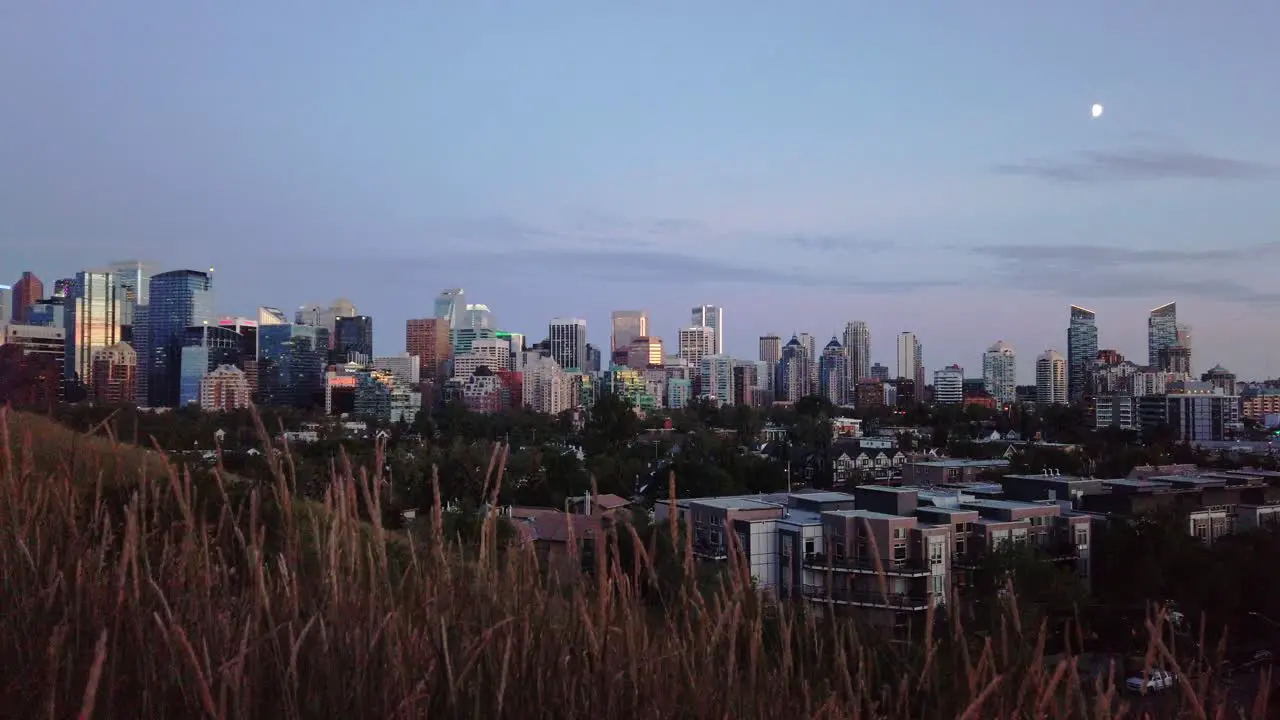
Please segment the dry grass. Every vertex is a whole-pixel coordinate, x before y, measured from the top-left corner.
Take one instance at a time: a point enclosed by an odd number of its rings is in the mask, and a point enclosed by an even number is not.
[[[1016,611],[996,637],[977,643],[953,620],[907,648],[886,643],[841,618],[761,602],[747,588],[747,570],[736,563],[729,581],[709,598],[689,589],[678,606],[659,619],[638,598],[638,583],[599,552],[595,576],[562,586],[546,578],[531,551],[498,552],[492,543],[468,554],[438,535],[421,548],[381,528],[380,478],[340,467],[322,506],[294,501],[287,460],[274,468],[275,483],[232,491],[226,479],[198,482],[154,454],[72,434],[38,417],[3,413],[0,424],[0,714],[10,717],[238,717],[799,718],[1109,718],[1137,716],[1132,703],[1107,682],[1085,683],[1074,661],[1046,662],[1041,628],[1021,628]],[[1265,696],[1244,710],[1204,701],[1209,687],[1188,682],[1147,707],[1154,717],[1265,717]],[[1174,667],[1158,614],[1152,614],[1150,664]],[[489,477],[501,477],[502,460],[496,454]]]

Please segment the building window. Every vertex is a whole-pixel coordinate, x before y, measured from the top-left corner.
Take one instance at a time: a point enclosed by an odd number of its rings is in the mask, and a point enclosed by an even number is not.
[[[815,543],[813,538],[805,538],[804,545],[804,550],[806,555],[812,555],[815,550]]]
[[[899,544],[895,543],[893,547],[893,560],[898,561],[906,560],[907,556],[907,549],[905,544]]]

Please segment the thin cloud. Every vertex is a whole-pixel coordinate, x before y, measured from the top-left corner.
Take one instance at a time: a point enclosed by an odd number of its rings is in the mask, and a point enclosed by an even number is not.
[[[1280,307],[1280,293],[1255,290],[1232,280],[1218,279],[1179,278],[1139,272],[1101,270],[1096,272],[1067,275],[1059,273],[1037,276],[1024,275],[1008,277],[1008,284],[1025,289],[1052,293],[1075,298],[1149,298],[1188,297],[1214,301],[1264,307]]]
[[[1280,252],[1279,242],[1244,247],[1197,250],[1162,249],[1137,249],[1084,245],[1034,245],[1024,244],[990,245],[971,248],[971,252],[997,260],[996,275],[1005,287],[1056,294],[1073,298],[1141,298],[1179,296],[1258,306],[1280,306],[1280,293],[1253,289],[1229,278],[1216,276],[1212,270],[1227,262],[1239,262]]]
[[[1240,260],[1280,252],[1280,241],[1256,245],[1232,248],[1217,248],[1198,250],[1184,250],[1171,248],[1149,249],[1139,249],[1079,244],[1038,245],[1034,244],[993,244],[969,248],[972,253],[1010,261],[1044,263],[1071,263],[1094,267],[1105,264],[1179,264],[1209,261]]]
[[[603,249],[563,250],[559,249],[529,250],[503,254],[471,253],[454,255],[449,258],[469,262],[501,262],[538,275],[567,273],[607,278],[610,282],[629,282],[656,285],[688,285],[692,283],[713,283],[803,287],[821,287],[866,293],[885,294],[909,292],[927,288],[955,286],[958,281],[919,278],[903,279],[862,280],[843,275],[809,271],[803,269],[746,265],[718,259],[673,252],[627,248],[614,250]]]
[[[861,238],[849,235],[823,235],[796,234],[792,235],[784,235],[778,238],[782,243],[802,249],[823,252],[846,252],[850,251],[867,252],[872,252],[883,249],[882,245],[871,243]]]
[[[1236,181],[1274,178],[1280,174],[1280,168],[1272,164],[1213,155],[1189,150],[1137,148],[1119,151],[1081,151],[1071,160],[1033,159],[1017,163],[996,165],[993,169],[998,174],[1029,176],[1052,182],[1075,183],[1091,183],[1180,179]]]

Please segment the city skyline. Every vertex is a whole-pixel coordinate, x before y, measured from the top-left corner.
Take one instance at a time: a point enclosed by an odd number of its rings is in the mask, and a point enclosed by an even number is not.
[[[479,322],[480,326],[487,327],[493,324],[493,314],[487,306],[482,304],[466,304],[464,298],[465,288],[450,288],[442,291],[433,297],[431,316],[440,314],[444,298],[450,299],[445,313],[466,315],[470,322]],[[340,297],[327,311],[315,303],[299,305],[294,320],[304,324],[319,324],[327,327],[337,317],[355,318],[357,307],[348,298]],[[611,345],[619,318],[635,315],[637,319],[644,318],[642,323],[647,329],[652,323],[651,313],[646,309],[609,311],[609,324],[602,330],[597,327],[593,336],[591,324],[583,318],[574,318],[568,322],[586,324],[586,342],[600,352],[606,352],[599,343],[599,334],[606,334]],[[1097,326],[1090,324],[1096,337],[1091,337],[1084,345],[1082,356],[1087,363],[1102,351],[1109,353],[1115,352],[1132,362],[1143,364],[1141,355],[1130,353],[1102,340],[1104,336]],[[1096,317],[1097,312],[1071,304],[1068,314],[1070,319],[1065,335],[1065,342],[1047,344],[1047,351],[1061,351],[1065,358],[1068,376],[1071,376],[1073,327],[1076,319],[1082,314],[1090,318]],[[754,350],[743,353],[732,352],[733,345],[727,342],[725,354],[737,360],[753,360],[762,359],[762,342],[767,338],[778,340],[780,348],[784,333],[770,332],[754,337]],[[394,334],[383,333],[373,334],[372,356],[392,356],[404,350],[397,345]],[[901,360],[901,341],[904,336],[911,336],[922,349],[923,344],[912,331],[898,331],[892,354],[882,362],[876,352],[872,352],[872,362],[897,368]],[[261,321],[263,311],[269,310],[281,315],[280,322],[287,322],[283,311],[269,306],[258,305],[255,310],[247,312],[229,312],[220,306],[213,309],[216,316],[226,318],[258,316]],[[923,355],[920,375],[927,383],[933,372],[956,365],[965,366],[966,357],[950,359],[931,367],[928,355]],[[1015,371],[1017,385],[1031,386],[1040,383],[1034,364],[1030,367],[1024,362],[1017,364]],[[989,353],[998,346],[1012,347],[1015,354],[1019,352],[1016,346],[1000,339],[993,345],[979,352],[977,366],[980,370],[971,377],[976,380],[987,375],[986,363]],[[1150,353],[1152,340],[1151,318],[1158,315],[1157,311],[1173,310],[1176,300],[1150,310],[1147,315],[1147,340],[1144,352]],[[678,356],[681,337],[691,327],[682,325],[672,335],[667,355]],[[527,337],[530,344],[538,342],[536,330],[532,334],[524,328],[509,328],[499,323],[494,329]],[[843,335],[847,337],[851,327],[857,327],[868,335],[868,342],[876,336],[869,323],[863,320],[850,320]],[[1191,328],[1189,324],[1177,321],[1176,339],[1178,343],[1190,343]],[[803,340],[817,342],[817,334],[797,330],[791,334]],[[23,276],[39,281],[39,275],[25,270]],[[368,313],[361,313],[362,322],[372,323],[372,316]],[[552,318],[542,324],[564,322],[564,318]],[[175,270],[168,272],[204,273],[194,270]],[[410,323],[423,318],[409,318],[404,321],[407,328]],[[816,346],[811,356],[816,359],[821,355]],[[113,270],[100,271],[78,271],[78,274],[98,272],[116,272]],[[663,341],[663,336],[650,331],[653,337]],[[1266,379],[1273,376],[1268,375],[1251,378],[1259,380]],[[843,334],[836,333],[831,336],[838,341]],[[1212,364],[1231,368],[1226,363],[1216,362]],[[715,306],[717,312],[723,312],[723,307]],[[816,378],[817,370],[816,363],[812,368]],[[1251,379],[1246,375],[1237,373],[1243,379]],[[131,282],[125,274],[125,286]],[[709,335],[717,332],[707,327]],[[137,260],[124,264],[138,265]],[[122,303],[122,312],[127,303]],[[0,285],[7,290],[10,286]],[[456,307],[458,301],[464,304]],[[315,316],[306,319],[307,314]],[[918,347],[916,355],[921,355]],[[542,340],[551,339],[549,335]],[[457,337],[456,329],[452,334]],[[463,346],[470,347],[465,341]],[[1197,356],[1202,363],[1203,357]],[[880,354],[885,352],[881,347]]]
[[[817,3],[802,13],[774,7],[746,14],[713,2],[672,14],[657,6],[597,7],[559,1],[495,10],[470,5],[297,13],[233,2],[213,7],[186,7],[152,1],[121,8],[23,5],[0,30],[6,130],[0,144],[0,240],[5,284],[31,269],[47,283],[122,257],[160,258],[166,268],[219,268],[220,309],[230,315],[346,294],[384,329],[429,316],[436,288],[463,286],[509,326],[532,334],[552,317],[584,316],[594,346],[606,349],[609,312],[621,308],[648,308],[656,335],[670,343],[696,303],[726,308],[725,351],[749,359],[761,334],[807,331],[823,341],[859,318],[870,325],[874,362],[893,366],[890,337],[909,328],[922,340],[928,373],[954,362],[972,369],[987,346],[1003,337],[1027,360],[1048,347],[1064,352],[1064,307],[1076,302],[1098,312],[1099,345],[1136,359],[1146,355],[1146,312],[1170,300],[1196,332],[1197,365],[1223,364],[1246,378],[1280,375],[1270,337],[1280,299],[1252,269],[1280,258],[1280,210],[1272,200],[1280,151],[1280,99],[1257,93],[1247,68],[1265,66],[1280,8],[1174,3],[1159,14],[1092,1],[1034,9],[996,1],[932,9],[926,24],[908,7]],[[393,333],[375,336],[378,354],[394,349]],[[1089,119],[1092,102],[1105,102],[1106,116]]]

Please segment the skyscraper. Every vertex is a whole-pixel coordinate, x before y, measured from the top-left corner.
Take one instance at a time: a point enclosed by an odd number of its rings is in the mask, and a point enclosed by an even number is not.
[[[325,356],[328,346],[327,330],[318,326],[290,324],[259,327],[258,385],[262,403],[268,405],[310,408],[322,402]]]
[[[295,314],[295,324],[309,325],[323,328],[326,332],[330,343],[334,342],[336,335],[336,323],[338,318],[355,317],[358,313],[353,303],[348,298],[338,298],[327,306],[319,304],[311,304],[302,306]]]
[[[808,394],[814,394],[819,392],[819,364],[820,358],[815,336],[806,332],[801,332],[796,336],[799,341],[805,348],[809,362],[808,364],[809,374],[807,385]]]
[[[818,361],[819,393],[834,405],[838,406],[851,402],[851,393],[849,359],[846,354],[846,350],[834,335],[824,349]]]
[[[9,318],[13,315],[15,311],[14,294],[12,286],[0,284],[0,317],[5,318],[7,323]]]
[[[907,379],[915,381],[918,388],[923,388],[923,374],[922,347],[914,333],[909,331],[902,331],[898,337],[897,354],[897,379]]]
[[[1068,397],[1071,402],[1079,402],[1083,400],[1088,390],[1088,379],[1091,366],[1097,357],[1098,347],[1098,335],[1095,312],[1073,304],[1070,308],[1070,318],[1067,341],[1067,351]]]
[[[179,405],[181,393],[181,379],[180,375],[182,342],[189,327],[215,322],[211,273],[193,270],[175,270],[154,275],[150,281],[150,298],[146,306],[146,345],[139,349],[139,371],[147,375],[147,407],[175,407]]]
[[[692,309],[691,326],[707,327],[713,330],[713,354],[720,354],[724,352],[723,335],[723,307],[711,305],[703,305]]]
[[[587,358],[587,324],[585,320],[576,318],[556,318],[550,321],[548,334],[551,356],[564,370],[582,371],[586,368]]]
[[[856,388],[857,383],[870,378],[871,358],[871,339],[867,324],[863,321],[853,321],[846,324],[843,334],[843,345],[849,360],[849,388]]]
[[[1066,360],[1061,354],[1053,350],[1046,350],[1036,360],[1036,376],[1037,402],[1043,405],[1067,403],[1067,377]]]
[[[679,330],[677,355],[684,360],[695,370],[700,367],[702,358],[709,355],[714,355],[714,330],[706,326],[694,326]]]
[[[759,360],[775,365],[781,359],[782,345],[780,337],[776,335],[768,335],[759,337]]]
[[[109,270],[78,272],[64,307],[66,336],[65,377],[67,381],[77,381],[91,391],[93,385],[93,357],[97,351],[121,341],[120,309],[115,278]]]
[[[1175,344],[1177,340],[1178,328],[1176,308],[1176,302],[1171,302],[1151,310],[1148,319],[1148,366],[1154,368],[1158,368],[1160,351]]]
[[[448,371],[448,363],[450,355],[450,331],[449,320],[445,318],[422,318],[408,320],[406,324],[406,352],[419,358],[420,377],[422,381],[434,381],[444,377]]]
[[[0,305],[0,318],[11,318],[15,324],[27,324],[30,306],[43,298],[44,288],[43,282],[30,271],[26,271],[12,287],[12,309]]]
[[[287,316],[284,311],[278,308],[262,306],[258,308],[257,323],[259,327],[273,325],[286,325],[291,324]]]
[[[1016,399],[1017,376],[1016,371],[1016,354],[1013,348],[1001,339],[986,350],[983,356],[983,379],[985,391],[999,403],[1005,405],[1014,403]]]
[[[451,327],[456,327],[460,325],[462,320],[462,312],[466,309],[464,289],[458,288],[443,290],[435,299],[433,317],[449,321]]]
[[[640,337],[649,336],[649,317],[647,312],[642,310],[621,310],[612,312],[611,321],[612,328],[611,347],[611,352],[625,351]]]
[[[133,329],[137,322],[135,318],[138,306],[149,305],[149,280],[155,269],[151,264],[138,261],[121,261],[113,263],[110,268],[117,284],[117,296],[121,304],[120,319],[122,339],[126,342],[134,343]]]
[[[367,362],[373,355],[373,322],[371,317],[367,315],[357,315],[349,317],[339,317],[335,319],[335,328],[332,343],[332,360],[336,362],[348,362],[355,355],[363,356]]]
[[[959,404],[963,402],[964,396],[963,388],[964,380],[964,371],[962,367],[954,364],[934,372],[934,404]]]
[[[777,375],[774,385],[776,399],[793,403],[813,393],[810,384],[812,358],[807,349],[797,336],[793,336],[791,340],[783,347],[780,360],[777,367]]]

